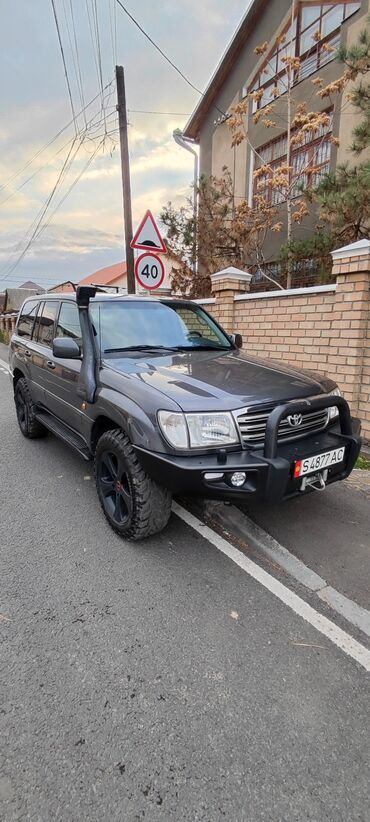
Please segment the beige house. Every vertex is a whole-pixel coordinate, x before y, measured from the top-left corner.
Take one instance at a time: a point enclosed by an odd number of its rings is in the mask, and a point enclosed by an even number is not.
[[[221,60],[204,94],[184,130],[185,137],[200,144],[200,173],[220,177],[224,166],[228,167],[233,180],[235,203],[245,198],[252,206],[255,184],[254,172],[259,162],[282,165],[287,152],[287,121],[286,94],[280,91],[272,118],[278,125],[268,129],[262,124],[263,116],[256,125],[253,121],[253,114],[271,102],[276,88],[284,77],[284,56],[294,54],[300,58],[300,67],[295,74],[293,93],[295,101],[308,103],[309,110],[326,111],[330,114],[330,123],[314,141],[308,142],[294,150],[292,160],[296,175],[296,193],[300,194],[300,185],[309,186],[318,182],[322,176],[339,163],[354,161],[349,151],[352,130],[357,116],[344,94],[340,100],[319,99],[312,81],[319,76],[327,84],[342,75],[343,67],[334,57],[340,43],[354,44],[366,23],[370,2],[314,2],[310,0],[294,1],[292,21],[292,0],[253,0],[234,37]],[[246,123],[249,139],[233,149],[226,116],[232,105],[244,99],[249,92],[258,90],[262,92],[259,102],[249,101]],[[269,236],[264,256],[273,266],[284,238],[284,229],[281,234]],[[317,219],[312,213],[301,225],[294,228],[295,237],[307,237],[313,232]],[[279,206],[279,219],[285,222],[285,212],[279,193],[265,189],[273,205]],[[268,44],[265,52],[259,57],[254,50],[263,43]],[[314,173],[301,173],[311,161],[315,169]],[[340,140],[339,149],[330,139],[332,135]]]

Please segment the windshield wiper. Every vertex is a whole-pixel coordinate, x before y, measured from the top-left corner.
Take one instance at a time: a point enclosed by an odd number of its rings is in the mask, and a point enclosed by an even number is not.
[[[197,345],[170,346],[156,345],[135,345],[133,346],[129,346],[105,349],[103,353],[105,354],[110,353],[137,351],[137,352],[148,351],[160,351],[181,352],[206,350],[207,351],[228,351],[232,350],[231,346]]]
[[[132,351],[155,351],[159,350],[174,351],[179,349],[174,347],[159,345],[133,345],[135,346],[130,346],[114,348],[105,349],[103,353],[129,352]]]

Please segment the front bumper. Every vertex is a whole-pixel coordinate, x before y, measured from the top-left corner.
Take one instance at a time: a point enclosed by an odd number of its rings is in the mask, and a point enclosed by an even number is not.
[[[307,408],[307,402],[316,407],[318,400],[307,401],[280,406],[271,413],[268,422],[264,450],[245,450],[223,452],[223,462],[218,453],[181,456],[155,453],[136,447],[137,456],[144,469],[153,479],[173,493],[204,498],[239,502],[253,499],[276,503],[301,493],[302,478],[294,479],[294,462],[311,456],[346,446],[344,463],[329,468],[326,485],[346,478],[353,469],[360,451],[361,444],[359,420],[351,419],[347,403],[341,398],[330,398],[330,405],[338,405],[340,416],[338,424],[311,436],[285,444],[278,443],[277,437],[280,420],[289,413],[295,413]],[[246,479],[241,489],[231,486],[231,475],[238,471],[245,471]],[[219,474],[218,479],[207,479],[208,474]],[[325,400],[320,402],[320,407],[325,407]]]

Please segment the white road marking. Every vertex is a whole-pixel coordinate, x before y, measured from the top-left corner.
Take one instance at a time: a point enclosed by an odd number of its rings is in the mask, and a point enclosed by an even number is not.
[[[0,371],[7,374],[11,374],[10,369],[8,365],[5,361],[0,358]]]
[[[317,574],[246,515],[234,507],[229,505],[219,516],[217,506],[212,511],[212,515],[221,526],[239,535],[250,544],[274,561],[304,586],[315,592],[318,597],[344,618],[370,637],[370,611],[359,605],[330,586],[326,580]]]
[[[288,607],[363,667],[366,671],[370,673],[370,651],[337,626],[326,617],[318,612],[296,594],[247,557],[230,543],[177,503],[173,503],[173,512],[250,576],[268,590]]]

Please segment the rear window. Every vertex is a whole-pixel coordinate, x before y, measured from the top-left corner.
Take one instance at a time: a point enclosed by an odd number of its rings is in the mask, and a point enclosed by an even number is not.
[[[37,339],[41,344],[51,347],[55,335],[54,331],[55,327],[55,322],[59,306],[58,301],[46,301],[43,306],[41,315],[38,322]]]
[[[38,305],[40,301],[30,301],[26,303],[23,307],[18,321],[17,328],[17,334],[22,337],[27,339],[31,339],[32,334]]]

